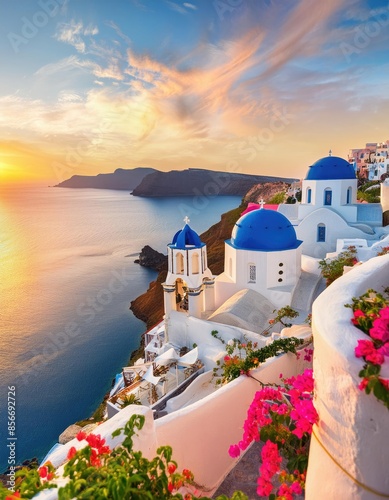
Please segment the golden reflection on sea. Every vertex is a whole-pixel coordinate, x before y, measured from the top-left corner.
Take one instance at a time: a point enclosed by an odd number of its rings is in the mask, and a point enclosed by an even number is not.
[[[14,211],[15,207],[8,197],[2,193],[0,195],[0,287],[1,291],[0,304],[0,314],[2,330],[11,333],[22,335],[20,329],[20,325],[25,323],[25,316],[29,309],[27,305],[29,301],[34,295],[34,283],[36,279],[36,267],[34,263],[33,258],[29,251],[29,242],[26,234],[24,234],[17,216]],[[0,346],[6,339],[0,337]]]

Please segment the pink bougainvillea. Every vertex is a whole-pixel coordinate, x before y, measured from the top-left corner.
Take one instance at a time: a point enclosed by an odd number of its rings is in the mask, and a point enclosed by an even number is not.
[[[273,483],[274,475],[278,475],[281,485],[278,489],[276,498],[288,498],[292,499],[294,494],[299,495],[304,488],[308,457],[309,442],[313,424],[318,422],[318,415],[313,405],[313,375],[312,370],[306,370],[303,374],[283,380],[284,386],[265,386],[257,392],[248,410],[247,417],[243,426],[244,430],[242,440],[237,444],[231,445],[229,450],[230,456],[235,458],[253,442],[261,440],[265,443],[261,452],[262,461],[259,470],[260,475],[257,484],[257,493],[261,496],[269,496],[276,487]],[[286,468],[288,472],[281,471],[282,457],[287,460]]]
[[[362,380],[357,387],[368,394],[373,393],[376,398],[384,403],[389,410],[389,380],[383,376],[387,369],[389,361],[389,299],[373,290],[369,290],[358,298],[353,298],[352,303],[345,306],[353,308],[353,316],[350,321],[360,330],[367,334],[368,338],[358,340],[355,349],[355,356],[362,359],[365,363],[359,374]],[[386,370],[381,370],[385,364]]]

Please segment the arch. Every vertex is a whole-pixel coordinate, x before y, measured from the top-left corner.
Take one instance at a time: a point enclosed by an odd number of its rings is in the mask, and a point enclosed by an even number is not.
[[[306,191],[306,202],[307,204],[311,204],[312,192],[312,190],[309,186]]]
[[[329,206],[333,205],[332,204],[332,189],[330,188],[326,188],[324,191],[324,205]]]
[[[198,253],[194,253],[192,256],[192,274],[199,274],[200,270],[199,267],[199,255]]]
[[[202,255],[203,268],[202,273],[203,271],[204,273],[207,268],[207,256],[206,251],[203,250]]]
[[[187,283],[180,278],[177,278],[175,284],[176,306],[176,310],[180,312],[186,312],[188,309],[188,288]]]
[[[320,222],[317,226],[317,242],[325,242],[326,238],[326,228],[325,224],[321,223]]]
[[[347,204],[351,204],[352,200],[352,188],[350,185],[347,190],[347,194],[346,201]]]
[[[184,258],[183,254],[179,252],[179,253],[176,254],[176,274],[184,274]]]
[[[248,266],[248,283],[256,283],[256,265],[253,263],[249,263]]]

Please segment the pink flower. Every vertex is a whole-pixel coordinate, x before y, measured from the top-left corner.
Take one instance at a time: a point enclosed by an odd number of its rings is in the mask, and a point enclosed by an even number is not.
[[[282,484],[279,489],[277,493],[278,494],[278,498],[282,498],[284,500],[293,500],[293,495],[290,489],[286,484]]]
[[[240,454],[240,449],[238,445],[231,445],[228,451],[229,455],[233,458],[235,458],[239,456]]]
[[[359,325],[358,318],[362,317],[366,317],[365,313],[362,310],[358,309],[354,311],[354,316],[351,320],[351,322],[355,325]]]
[[[389,380],[387,379],[385,379],[379,378],[379,382],[385,387],[385,389],[389,391]]]
[[[363,378],[359,385],[358,386],[359,390],[363,391],[366,387],[368,385],[369,379],[367,378]]]
[[[302,488],[299,482],[296,481],[292,483],[290,487],[290,491],[295,494],[300,495],[302,494]]]
[[[378,350],[382,355],[389,357],[389,342],[387,342],[376,350]]]
[[[262,464],[260,468],[261,477],[269,481],[270,481],[274,474],[276,474],[279,470],[282,459],[278,452],[278,446],[274,443],[269,440],[267,440],[261,451]]]
[[[379,316],[373,321],[373,326],[370,330],[370,335],[371,337],[384,343],[389,342],[389,306],[387,306],[379,312]]]
[[[374,345],[372,341],[370,340],[358,340],[357,346],[355,348],[355,353],[356,357],[363,357],[371,353],[374,349]]]
[[[261,477],[259,477],[257,481],[257,486],[258,484],[257,490],[257,494],[260,496],[265,496],[265,497],[269,496],[273,488],[273,487],[272,483]]]
[[[227,362],[231,360],[231,357],[227,355],[224,357],[224,361]]]
[[[384,355],[376,349],[373,342],[369,340],[358,340],[358,344],[355,349],[355,353],[356,357],[364,357],[366,361],[370,362],[377,365],[382,365],[384,361]]]
[[[385,359],[383,355],[377,350],[376,350],[367,356],[366,357],[366,361],[368,361],[376,365],[381,365],[383,364]]]

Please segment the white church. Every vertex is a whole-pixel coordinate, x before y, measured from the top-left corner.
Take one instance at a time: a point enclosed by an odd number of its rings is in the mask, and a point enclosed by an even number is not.
[[[389,243],[389,229],[382,226],[382,204],[367,204],[357,203],[357,180],[353,166],[344,159],[330,155],[313,163],[302,183],[302,203],[279,205],[277,211],[264,208],[263,204],[257,209],[244,214],[236,223],[230,239],[225,242],[225,255],[224,272],[215,278],[207,265],[207,248],[185,219],[185,227],[176,233],[168,247],[168,274],[164,284],[165,322],[169,338],[174,339],[176,330],[182,331],[182,319],[178,314],[204,321],[223,324],[258,333],[264,329],[273,311],[288,304],[300,312],[300,321],[309,313],[313,301],[324,289],[317,262],[328,255],[332,256],[351,245],[357,246],[359,260],[367,260]]]

